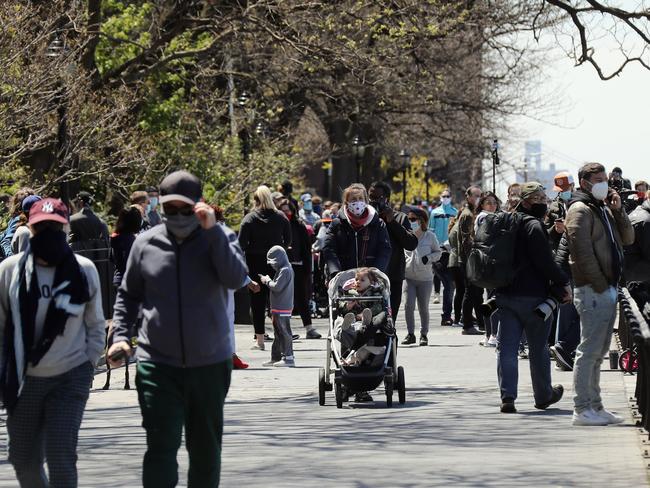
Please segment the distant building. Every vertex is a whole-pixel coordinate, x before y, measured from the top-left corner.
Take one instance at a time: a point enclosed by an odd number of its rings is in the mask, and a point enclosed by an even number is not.
[[[525,154],[524,161],[525,165],[523,169],[516,172],[516,181],[522,183],[525,181],[539,181],[546,189],[547,195],[551,198],[555,198],[556,194],[553,190],[554,184],[554,176],[561,171],[570,171],[566,169],[557,169],[555,163],[550,163],[547,169],[543,169],[543,161],[542,142],[538,140],[531,140],[525,142]]]

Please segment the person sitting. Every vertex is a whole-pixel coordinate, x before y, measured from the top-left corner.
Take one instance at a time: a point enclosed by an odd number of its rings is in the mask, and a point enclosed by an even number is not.
[[[367,297],[377,296],[378,300],[371,302],[351,300],[342,302],[339,306],[339,315],[346,314],[342,317],[338,316],[335,325],[335,337],[341,341],[342,351],[346,353],[345,364],[359,364],[368,358],[369,354],[379,354],[385,349],[374,347],[369,343],[376,329],[368,327],[381,325],[386,319],[386,314],[381,304],[381,283],[375,274],[368,268],[360,268],[356,273],[354,278],[345,282],[342,287],[344,295],[350,297],[354,296]]]

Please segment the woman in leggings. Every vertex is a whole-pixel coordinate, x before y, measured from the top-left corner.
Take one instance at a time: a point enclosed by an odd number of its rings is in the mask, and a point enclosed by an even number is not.
[[[279,245],[287,249],[291,244],[291,231],[288,219],[276,208],[272,198],[270,189],[265,186],[259,186],[253,195],[254,209],[243,218],[240,228],[239,241],[245,254],[251,280],[259,283],[259,275],[273,275],[274,272],[267,263],[267,251],[275,245]],[[252,349],[264,350],[265,318],[269,292],[268,286],[262,285],[259,293],[250,293],[252,315],[255,333],[255,342]]]

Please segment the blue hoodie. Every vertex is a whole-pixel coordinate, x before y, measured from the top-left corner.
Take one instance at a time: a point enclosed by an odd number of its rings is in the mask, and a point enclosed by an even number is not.
[[[438,241],[441,245],[448,240],[448,228],[450,219],[457,216],[458,211],[451,203],[446,205],[442,204],[431,212],[429,223],[429,227],[435,234]]]

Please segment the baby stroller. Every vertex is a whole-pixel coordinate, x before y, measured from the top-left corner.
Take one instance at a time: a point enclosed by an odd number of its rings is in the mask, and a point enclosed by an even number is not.
[[[319,369],[319,405],[325,405],[325,392],[334,390],[337,408],[341,408],[350,395],[375,390],[383,381],[385,389],[387,407],[392,407],[393,393],[397,389],[399,404],[405,404],[406,398],[404,369],[397,365],[397,354],[395,344],[395,331],[390,312],[390,283],[388,277],[377,269],[371,269],[380,282],[382,288],[376,296],[346,296],[343,291],[343,284],[350,279],[355,277],[356,270],[352,269],[340,273],[330,282],[328,291],[329,301],[329,332],[327,340],[325,367]],[[339,304],[347,301],[356,301],[363,304],[380,302],[384,312],[382,323],[368,325],[362,336],[372,343],[375,351],[383,350],[378,354],[371,354],[363,361],[354,365],[348,364],[345,359],[349,352],[336,335],[335,324],[339,314]],[[332,373],[334,377],[333,385],[330,379]]]

